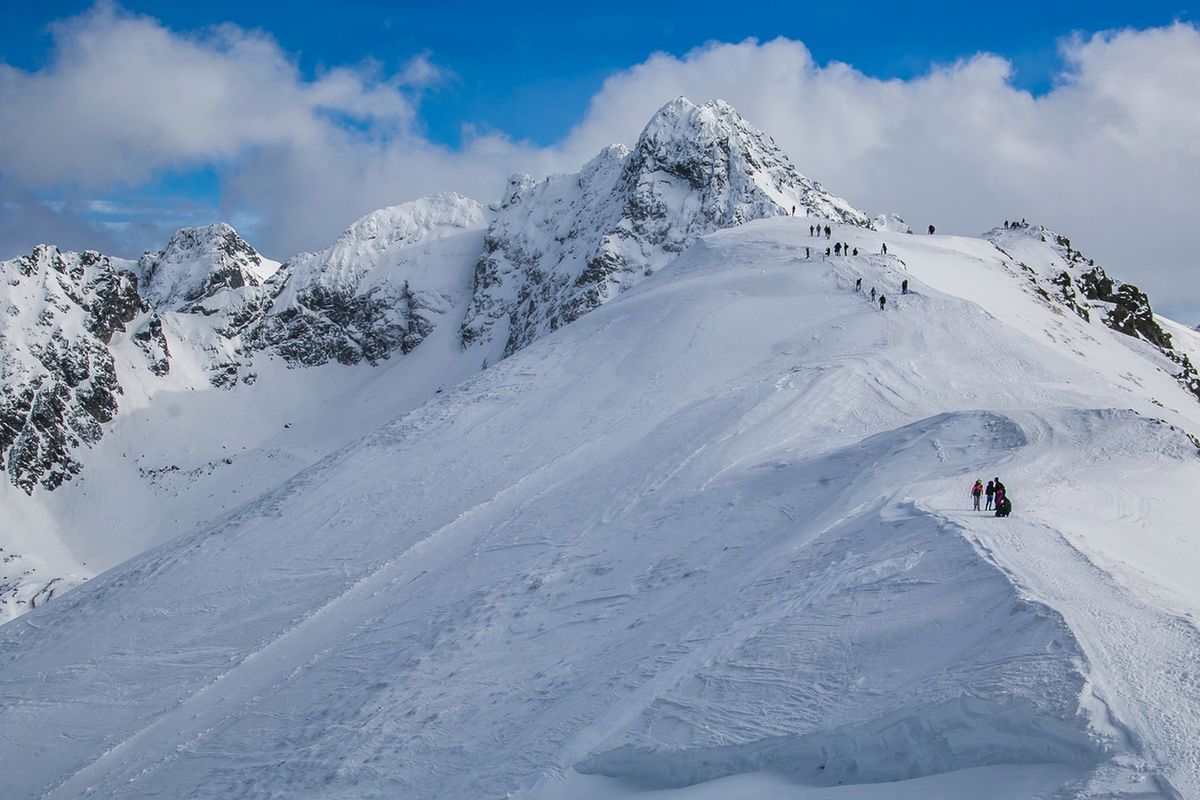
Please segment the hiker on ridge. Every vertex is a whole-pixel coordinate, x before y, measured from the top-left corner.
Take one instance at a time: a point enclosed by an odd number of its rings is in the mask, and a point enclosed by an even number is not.
[[[928,231],[929,235],[934,235],[936,230],[934,225],[930,224],[928,228]]]
[[[982,481],[977,479],[970,491],[973,501],[973,510],[980,511],[980,499],[984,489]]]
[[[904,295],[908,294],[908,286],[909,284],[908,279],[903,279],[901,286],[902,290],[902,294]]]
[[[986,500],[985,510],[993,510],[993,498],[995,491],[994,481],[989,480],[986,486],[985,492]]]
[[[879,302],[880,310],[883,311],[885,307],[886,301],[886,297],[881,294],[879,298]]]
[[[861,291],[861,287],[862,279],[860,276],[856,281],[855,288],[855,292],[857,292]]]

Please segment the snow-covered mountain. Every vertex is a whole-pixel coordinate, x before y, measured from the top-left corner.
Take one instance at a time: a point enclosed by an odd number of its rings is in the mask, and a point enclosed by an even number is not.
[[[440,195],[364,216],[328,250],[273,265],[221,226],[187,235],[137,264],[46,249],[4,265],[5,378],[60,383],[74,415],[6,411],[4,431],[60,420],[79,468],[53,491],[4,484],[4,594],[38,608],[0,629],[0,776],[13,797],[494,797],[1167,798],[1200,796],[1199,594],[1193,586],[1200,556],[1188,501],[1200,473],[1199,333],[1153,314],[1145,294],[1110,277],[1063,236],[1040,226],[1002,226],[979,237],[915,236],[895,215],[869,219],[797,174],[770,142],[723,105],[673,102],[656,115],[633,150],[609,148],[576,175],[518,182],[494,212],[460,196]],[[969,510],[968,486],[1001,475],[1017,508],[1008,520]],[[115,410],[106,422],[90,414],[91,376],[113,374]],[[826,257],[809,232],[818,219],[861,255]],[[58,589],[129,558],[65,595]]]
[[[486,250],[475,271],[475,291],[461,332],[465,345],[496,342],[503,349],[494,355],[508,355],[609,300],[670,261],[703,234],[756,219],[793,214],[869,227],[868,217],[798,172],[767,134],[754,128],[720,100],[697,106],[682,97],[668,103],[649,121],[632,150],[620,145],[609,146],[586,164],[578,174],[554,175],[539,182],[526,175],[513,176],[486,240]]]
[[[836,234],[868,256],[806,259],[807,221],[777,217],[710,234],[633,290],[428,401],[238,508],[111,571],[0,630],[0,762],[17,797],[227,797],[232,795],[474,797],[794,796],[826,786],[830,797],[1193,797],[1200,789],[1200,696],[1189,673],[1200,653],[1194,573],[1200,564],[1186,493],[1200,476],[1200,404],[1177,380],[1159,346],[1104,324],[1105,300],[1080,300],[1086,319],[1041,282],[1063,259],[1057,240],[1030,229],[981,238],[908,236],[842,224]],[[970,511],[966,491],[974,478],[1005,480],[1017,510],[1008,520]],[[1171,331],[1175,347],[1196,349],[1198,337]],[[889,297],[884,311],[865,294],[873,288]]]
[[[50,246],[0,265],[6,281],[0,289],[0,464],[6,472],[0,498],[11,526],[0,527],[0,545],[11,568],[0,577],[0,618],[9,616],[243,499],[246,492],[266,488],[479,367],[480,357],[461,353],[457,333],[470,293],[473,266],[481,251],[488,211],[465,197],[446,193],[375,212],[354,223],[327,252],[300,255],[282,265],[261,256],[227,224],[180,230],[164,249],[132,263],[92,253],[62,253]],[[379,364],[394,354],[409,354],[441,325],[445,330],[430,352],[398,373],[381,376],[315,368],[330,364]],[[253,388],[261,375],[272,376],[263,387]]]

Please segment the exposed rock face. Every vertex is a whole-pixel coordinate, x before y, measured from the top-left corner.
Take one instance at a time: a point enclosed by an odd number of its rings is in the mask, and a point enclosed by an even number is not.
[[[51,490],[78,473],[80,466],[72,451],[100,439],[103,423],[110,422],[117,410],[121,389],[108,345],[114,335],[149,310],[138,292],[138,278],[126,264],[90,251],[81,254],[60,252],[56,247],[39,246],[31,255],[0,263],[5,286],[0,298],[0,465],[13,483],[30,494],[38,485]]]
[[[1148,296],[1135,285],[1120,282],[1108,276],[1104,269],[1073,247],[1069,238],[1043,227],[1022,222],[995,229],[984,236],[1003,251],[1003,244],[1015,237],[1031,237],[1050,246],[1050,252],[1057,256],[1058,265],[1051,267],[1049,276],[1022,262],[1017,261],[1035,291],[1048,302],[1060,304],[1085,320],[1091,321],[1095,312],[1108,327],[1125,335],[1151,344],[1180,369],[1172,376],[1200,401],[1200,374],[1187,355],[1175,348],[1171,336],[1159,323],[1151,307]],[[1046,281],[1053,289],[1043,286]]]
[[[591,310],[662,266],[704,234],[762,217],[795,214],[835,223],[871,226],[866,216],[797,171],[770,138],[744,121],[728,104],[717,100],[698,107],[681,97],[664,106],[649,122],[632,150],[618,145],[604,149],[577,174],[552,176],[539,182],[525,175],[512,178],[497,217],[487,235],[485,251],[476,268],[474,295],[460,334],[465,346],[485,341],[502,341],[505,356]]]
[[[122,389],[113,355],[120,335],[145,359],[129,367],[159,379],[170,376],[174,347],[202,365],[209,384],[226,390],[255,380],[254,360],[261,355],[278,356],[294,366],[381,361],[395,352],[408,353],[432,332],[451,308],[464,306],[490,212],[461,195],[443,194],[375,212],[357,221],[325,252],[299,256],[284,266],[264,258],[228,224],[178,230],[163,250],[146,254],[135,264],[92,252],[64,253],[49,245],[37,248],[32,255],[0,263],[0,379],[0,467],[22,490],[53,489],[80,472],[79,449],[98,441],[118,410]]]

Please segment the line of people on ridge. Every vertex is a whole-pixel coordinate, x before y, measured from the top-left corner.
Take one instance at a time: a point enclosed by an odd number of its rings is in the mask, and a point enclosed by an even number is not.
[[[873,286],[870,291],[870,297],[873,303],[878,298],[880,310],[884,310],[886,305],[886,296],[878,292]],[[908,294],[909,284],[907,277],[901,281],[901,293],[905,295]],[[862,292],[862,277],[858,277],[855,283],[855,292]]]
[[[981,480],[977,480],[972,487],[970,493],[973,500],[973,510],[980,510],[980,503],[981,495],[986,497],[986,505],[984,510],[991,511],[994,507],[996,517],[1008,517],[1012,510],[1012,504],[1005,487],[998,476],[989,481],[985,487]]]

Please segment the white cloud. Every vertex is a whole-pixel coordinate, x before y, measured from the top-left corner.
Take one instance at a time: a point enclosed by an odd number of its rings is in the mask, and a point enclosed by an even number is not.
[[[540,149],[494,134],[470,135],[458,150],[435,145],[420,135],[419,92],[448,78],[427,53],[390,76],[369,62],[306,78],[277,43],[263,35],[224,25],[194,36],[169,31],[156,21],[102,6],[56,27],[54,57],[44,69],[30,74],[0,64],[0,176],[26,193],[66,183],[106,190],[143,181],[160,170],[217,163],[228,176],[223,199],[227,212],[259,219],[256,240],[276,257],[326,245],[349,221],[368,210],[445,188],[493,199],[510,171],[572,171],[606,143],[632,142],[649,116],[665,101],[681,93],[698,102],[720,96],[775,138],[801,169],[868,211],[896,210],[921,227],[932,220],[941,230],[974,233],[1007,217],[1025,217],[1059,229],[1118,276],[1144,285],[1163,307],[1200,317],[1200,278],[1190,233],[1197,208],[1193,189],[1200,181],[1200,31],[1189,25],[1101,34],[1062,43],[1064,69],[1050,91],[1036,98],[1012,85],[1012,66],[998,55],[980,54],[907,81],[873,79],[844,64],[817,65],[802,43],[786,40],[707,45],[680,57],[660,54],[609,78],[592,99],[586,116],[562,142]]]

